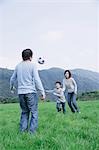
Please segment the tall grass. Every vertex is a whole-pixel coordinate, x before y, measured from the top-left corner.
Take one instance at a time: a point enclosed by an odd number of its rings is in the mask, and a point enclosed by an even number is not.
[[[39,126],[36,133],[33,135],[28,134],[30,133],[23,133],[23,134],[19,132],[20,109],[18,104],[0,104],[0,150],[99,150],[99,101],[88,101],[84,102],[79,102],[79,106],[81,111],[81,114],[75,113],[77,114],[72,114],[69,109],[66,105],[67,110],[65,116],[62,112],[58,113],[56,112],[55,103],[48,102],[46,103],[39,103]]]

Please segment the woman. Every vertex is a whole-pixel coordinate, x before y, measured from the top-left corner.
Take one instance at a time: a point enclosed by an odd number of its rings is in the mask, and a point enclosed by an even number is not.
[[[69,70],[65,70],[64,75],[65,78],[63,80],[63,90],[65,91],[66,89],[67,93],[67,96],[68,104],[70,108],[73,113],[78,112],[79,112],[79,109],[76,102],[77,89],[77,85],[74,79],[74,78],[71,77],[71,72]]]

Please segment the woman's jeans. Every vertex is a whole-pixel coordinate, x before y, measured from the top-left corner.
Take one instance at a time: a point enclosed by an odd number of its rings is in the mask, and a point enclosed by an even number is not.
[[[21,131],[25,131],[28,130],[29,127],[29,131],[32,133],[34,133],[36,129],[38,126],[38,98],[36,93],[30,93],[28,94],[19,94],[19,98],[21,110],[22,110],[21,114],[20,123],[20,129]],[[31,112],[31,116],[30,121],[29,123],[29,118]]]
[[[73,113],[78,112],[79,112],[79,109],[76,102],[76,95],[73,91],[72,93],[69,93],[67,94],[67,98],[68,104],[70,108]]]

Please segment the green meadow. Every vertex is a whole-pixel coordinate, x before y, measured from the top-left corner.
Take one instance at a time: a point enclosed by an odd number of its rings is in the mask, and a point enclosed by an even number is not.
[[[76,113],[75,114],[71,113],[71,112],[67,104],[66,105],[66,112],[65,116],[62,112],[57,113],[56,110],[56,104],[53,102],[40,102],[39,105],[38,109],[39,113],[39,126],[36,133],[33,135],[28,134],[30,133],[21,133],[20,134],[19,129],[20,109],[19,104],[0,104],[0,150],[99,150],[99,101],[79,101],[78,104],[80,108],[81,113],[80,114]]]

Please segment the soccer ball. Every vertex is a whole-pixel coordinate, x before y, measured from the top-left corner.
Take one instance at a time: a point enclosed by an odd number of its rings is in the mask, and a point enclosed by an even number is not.
[[[38,59],[38,63],[40,64],[44,64],[45,60],[44,62],[44,58],[43,60],[40,56]]]

